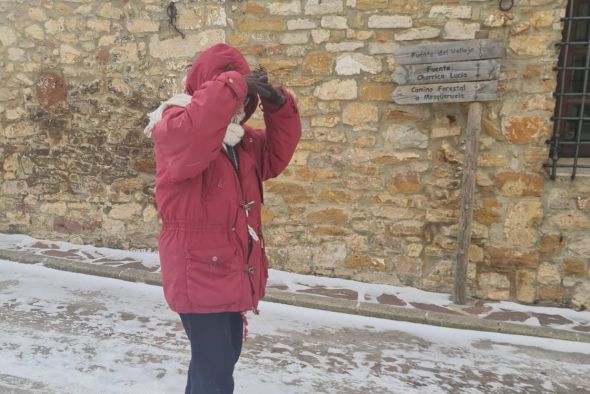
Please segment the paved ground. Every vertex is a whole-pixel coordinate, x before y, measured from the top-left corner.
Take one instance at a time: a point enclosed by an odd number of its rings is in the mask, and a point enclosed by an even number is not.
[[[300,308],[263,302],[261,316],[250,318],[250,339],[245,346],[236,374],[237,394],[342,393],[590,393],[590,344],[443,328]],[[182,392],[188,351],[184,334],[176,316],[167,310],[159,287],[52,270],[44,267],[0,261],[0,393],[24,393],[46,394],[69,393],[123,393],[162,394]]]

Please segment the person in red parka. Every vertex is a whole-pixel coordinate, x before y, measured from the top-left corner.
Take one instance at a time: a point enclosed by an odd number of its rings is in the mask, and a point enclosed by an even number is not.
[[[277,176],[287,167],[301,136],[300,116],[293,96],[283,88],[271,85],[265,72],[252,72],[242,54],[236,49],[224,44],[218,44],[203,52],[196,60],[187,74],[185,93],[174,96],[149,115],[150,121],[145,130],[154,142],[156,165],[156,203],[162,226],[158,241],[164,294],[170,308],[179,314],[191,344],[191,362],[189,368],[186,393],[232,393],[234,388],[233,371],[241,351],[243,326],[242,314],[249,310],[257,313],[258,302],[264,295],[269,270],[261,224],[261,207],[263,203],[263,181]],[[259,106],[259,98],[264,117],[265,130],[257,130],[243,124]]]

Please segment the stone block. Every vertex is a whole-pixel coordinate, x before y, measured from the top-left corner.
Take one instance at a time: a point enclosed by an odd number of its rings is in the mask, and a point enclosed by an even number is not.
[[[569,258],[565,258],[562,264],[562,269],[564,277],[568,277],[586,279],[588,271],[588,264],[581,259],[577,258],[567,257]]]
[[[322,17],[321,22],[321,27],[325,29],[348,29],[347,18],[345,18],[347,17],[330,15],[331,16],[326,16]]]
[[[27,11],[27,15],[29,18],[34,20],[38,22],[42,22],[47,20],[47,16],[45,11],[41,8],[37,7],[30,7]]]
[[[82,224],[64,217],[55,217],[53,221],[53,231],[61,233],[72,234],[80,234],[84,228]],[[115,234],[123,234],[122,231]]]
[[[365,46],[364,42],[352,41],[344,41],[346,42],[332,43],[326,43],[326,50],[329,52],[352,52]]]
[[[303,60],[302,69],[303,73],[309,75],[325,75],[330,74],[332,68],[333,60],[332,56],[330,54],[323,52],[312,52],[307,54]]]
[[[249,15],[253,15],[259,17],[261,17],[267,14],[267,10],[263,5],[251,2],[249,2],[245,4],[244,10],[244,14]]]
[[[423,185],[419,179],[417,174],[412,172],[402,173],[395,174],[389,186],[391,192],[408,193],[415,193],[419,192],[423,189]]]
[[[537,277],[539,283],[544,285],[551,286],[557,286],[561,285],[561,274],[559,266],[549,263],[545,263],[540,264],[538,271]]]
[[[423,40],[430,39],[439,37],[440,33],[441,32],[439,28],[426,26],[422,27],[418,27],[410,29],[400,32],[396,32],[394,35],[396,41],[400,41]]]
[[[390,143],[394,149],[410,149],[414,148],[419,149],[424,149],[428,147],[428,136],[420,132],[418,128],[400,125],[391,125],[387,130],[384,136],[386,141]]]
[[[590,281],[586,280],[576,286],[572,294],[572,302],[573,306],[581,310],[586,310],[590,309]]]
[[[367,72],[371,74],[377,74],[381,72],[382,68],[381,61],[373,56],[369,56],[359,53],[350,53],[341,55],[337,58],[335,70],[338,75],[352,75],[359,74],[362,72]]]
[[[489,225],[501,223],[503,217],[499,213],[491,209],[485,208],[476,209],[473,213],[473,219],[477,222],[484,225]]]
[[[28,137],[37,134],[37,130],[35,126],[29,122],[23,121],[24,122],[13,123],[8,125],[2,129],[0,129],[0,136],[10,139],[20,139]]]
[[[451,125],[434,125],[431,131],[431,138],[444,138],[452,136],[457,136],[461,134],[461,129],[459,126]]]
[[[472,6],[455,6],[439,5],[435,5],[430,9],[429,16],[431,18],[440,18],[463,19],[471,19],[472,11]]]
[[[67,44],[61,44],[60,49],[60,58],[62,63],[69,64],[73,64],[79,62],[81,58],[81,53],[75,48]]]
[[[392,42],[387,42],[383,43],[377,42],[372,42],[370,43],[369,44],[369,52],[371,55],[382,54],[391,54],[395,53],[400,46],[398,43]]]
[[[552,188],[546,192],[546,201],[547,207],[551,210],[565,210],[567,209],[572,210],[576,208],[574,198],[572,197],[571,190],[565,189],[560,186],[558,187]],[[546,155],[545,159],[548,157]]]
[[[550,301],[559,304],[563,304],[564,294],[565,292],[563,287],[558,287],[542,285],[537,288],[538,289],[537,293],[539,301]]]
[[[540,250],[541,254],[548,256],[554,255],[558,253],[562,246],[563,242],[563,237],[558,234],[544,234],[541,239],[541,245]]]
[[[343,0],[307,0],[305,6],[304,11],[306,15],[315,15],[336,14],[342,12],[344,9]]]
[[[590,220],[587,215],[583,215],[576,211],[568,211],[552,216],[550,220],[551,225],[558,229],[563,230],[586,230],[590,229]]]
[[[576,199],[577,207],[582,211],[586,212],[590,212],[590,197],[577,197]]]
[[[415,220],[404,220],[393,223],[389,226],[387,232],[388,236],[422,236],[424,229],[424,222]]]
[[[490,267],[502,269],[520,269],[524,268],[531,269],[535,269],[539,266],[540,262],[538,253],[533,251],[520,251],[510,247],[501,247],[489,245],[486,245],[484,249],[487,257],[487,262]]]
[[[469,247],[469,253],[468,251],[469,257],[469,261],[475,263],[480,263],[484,261],[484,253],[483,248],[477,245],[471,244]]]
[[[508,278],[504,275],[497,273],[481,273],[477,278],[479,286],[479,291],[481,291],[484,297],[493,300],[506,300],[510,298],[510,282]]]
[[[379,259],[373,258],[369,256],[363,255],[353,254],[346,257],[344,264],[346,268],[358,270],[371,270],[382,271],[384,272],[389,270],[387,265],[383,259]]]
[[[553,47],[554,42],[561,40],[558,34],[552,33],[554,34],[538,34],[520,35],[511,37],[508,44],[508,48],[518,55],[523,56],[551,56],[554,50]]]
[[[577,240],[568,242],[566,249],[571,256],[583,258],[588,258],[590,255],[590,236],[585,235],[578,239]]]
[[[67,210],[67,206],[65,202],[57,202],[53,203],[46,203],[41,205],[40,210],[43,213],[51,215],[59,216],[63,216],[66,214]]]
[[[551,127],[550,116],[546,117],[536,116],[526,116],[515,115],[511,116],[505,116],[502,120],[502,134],[508,142],[515,144],[533,144],[539,142],[540,139],[548,137],[551,132]]]
[[[386,9],[388,6],[388,0],[356,0],[355,3],[355,8],[359,10],[365,10]]]
[[[0,26],[0,41],[4,47],[7,47],[11,45],[16,42],[17,37],[15,32],[11,27],[5,26]]]
[[[206,11],[206,25],[210,27],[223,27],[227,26],[227,15],[224,6],[216,6],[208,5]]]
[[[269,181],[265,183],[265,189],[267,192],[274,193],[282,195],[294,195],[292,194],[305,195],[307,190],[302,186],[298,184],[289,182],[279,181],[273,180],[275,181]]]
[[[350,79],[348,80],[332,80],[324,83],[316,87],[314,91],[314,96],[322,100],[353,100],[357,98],[357,84],[355,80]]]
[[[543,210],[540,201],[521,201],[509,207],[506,216],[504,228],[507,244],[522,247],[532,247],[537,243],[538,237],[538,232],[533,226],[540,224],[543,218]]]
[[[453,40],[467,40],[476,38],[476,34],[480,29],[481,27],[479,23],[470,23],[464,22],[457,20],[449,20],[445,25],[443,31],[443,38]]]
[[[284,31],[286,26],[285,25],[285,20],[281,18],[277,17],[269,17],[262,19],[256,19],[247,17],[237,23],[238,28],[240,32],[249,32]]]
[[[195,35],[191,34],[186,36],[186,40],[180,37],[176,37],[168,40],[160,41],[157,35],[151,36],[149,44],[149,52],[151,56],[163,60],[174,58],[194,58],[195,54],[208,48],[214,44],[221,42],[225,42],[225,32],[222,30],[205,30]]]
[[[496,185],[502,195],[513,197],[541,197],[545,183],[544,177],[537,175],[520,172],[503,172],[496,175]]]
[[[374,105],[370,104],[358,103],[351,103],[344,107],[342,119],[343,123],[348,124],[352,126],[357,127],[363,126],[369,123],[376,122],[378,121],[378,107]]]
[[[136,216],[142,215],[143,208],[140,204],[136,203],[128,203],[126,204],[122,204],[113,206],[109,213],[109,217],[112,219],[121,220],[129,220]]]
[[[410,28],[413,24],[411,16],[401,15],[371,15],[368,20],[368,27],[374,29],[383,28],[387,29],[392,28]]]
[[[477,165],[480,167],[497,167],[506,168],[508,165],[508,161],[507,157],[503,154],[490,152],[482,152],[477,159]]]
[[[309,19],[294,19],[292,20],[288,20],[287,23],[287,29],[290,30],[299,30],[314,29],[318,26],[316,22]]]
[[[359,89],[359,99],[363,101],[380,101],[389,102],[394,88],[392,83],[385,83],[367,82],[362,84]]]
[[[261,58],[257,60],[261,66],[273,77],[280,77],[282,78],[287,76],[298,66],[298,62],[295,60],[286,59],[284,60],[278,60],[271,58]]]
[[[533,303],[536,299],[536,288],[535,273],[530,271],[524,271],[520,270],[522,271],[517,271],[516,278],[516,297],[519,302],[529,303]]]
[[[113,19],[121,19],[123,15],[123,8],[117,5],[117,6],[110,2],[104,3],[96,9],[96,15],[104,18]]]
[[[322,224],[343,225],[348,223],[349,219],[347,215],[340,209],[326,209],[318,211],[309,214],[306,218],[308,223],[317,224]]]
[[[35,24],[28,26],[25,30],[25,35],[26,37],[31,39],[40,41],[44,40],[45,36],[45,34],[44,29],[40,26],[36,24]]]
[[[500,10],[495,10],[488,14],[483,23],[484,26],[498,28],[498,27],[511,26],[515,18],[514,14],[507,13]]]
[[[311,32],[313,41],[316,44],[320,44],[325,42],[329,40],[330,36],[330,31],[328,30],[319,29],[315,30],[311,30],[313,31]],[[332,50],[328,49],[328,45],[337,45],[335,44],[327,44],[326,49],[330,52],[335,52]],[[362,48],[362,43],[361,46]]]
[[[289,45],[306,44],[309,40],[309,33],[307,32],[298,32],[296,33],[285,33],[280,35],[279,38],[279,42],[284,45]]]
[[[138,191],[142,190],[145,184],[142,178],[121,178],[123,179],[118,179],[114,181],[111,185],[111,190],[115,192],[121,192],[129,194]]]
[[[302,10],[300,1],[291,1],[289,2],[272,2],[267,5],[270,15],[296,15],[300,14]]]
[[[127,29],[129,32],[134,34],[152,32],[157,32],[159,29],[159,23],[155,21],[143,19],[132,19],[127,22]],[[110,30],[106,30],[107,32]]]

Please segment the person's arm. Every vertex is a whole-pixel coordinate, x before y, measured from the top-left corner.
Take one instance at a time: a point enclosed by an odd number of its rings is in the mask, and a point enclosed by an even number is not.
[[[248,92],[248,86],[242,75],[234,71],[221,73],[215,80],[207,82],[198,90],[194,92],[191,102],[181,110],[173,108],[168,111],[177,111],[154,128],[153,139],[160,161],[165,167],[165,177],[174,182],[180,182],[194,177],[200,174],[220,152],[227,126]]]
[[[299,112],[295,101],[291,94],[284,89],[280,87],[276,91],[282,95],[282,100],[272,102],[261,96],[262,107],[264,114],[265,130],[253,130],[252,133],[256,141],[256,154],[259,164],[263,181],[278,176],[288,165],[294,153],[301,136],[301,125]]]

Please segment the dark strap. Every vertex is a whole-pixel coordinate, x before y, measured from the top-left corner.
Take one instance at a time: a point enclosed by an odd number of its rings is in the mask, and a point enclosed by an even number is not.
[[[237,155],[234,148],[235,147],[225,144],[228,154],[228,155],[233,165],[237,172],[239,169],[239,167]]]

